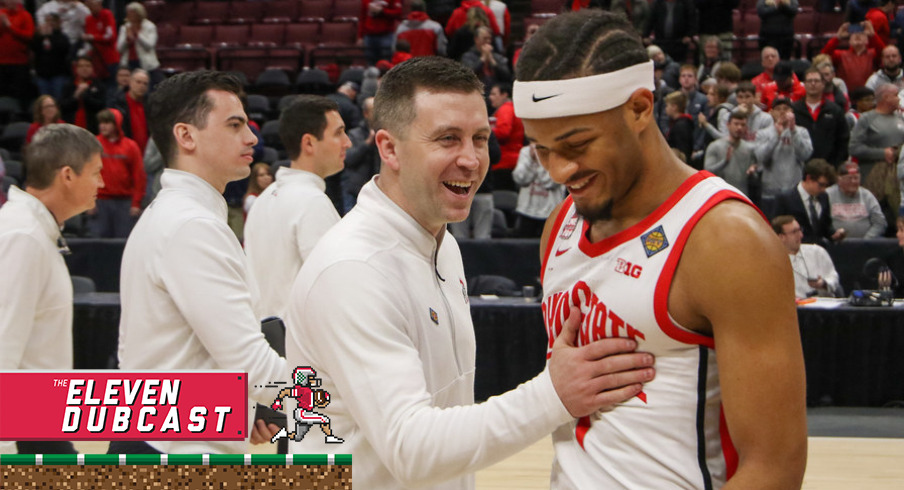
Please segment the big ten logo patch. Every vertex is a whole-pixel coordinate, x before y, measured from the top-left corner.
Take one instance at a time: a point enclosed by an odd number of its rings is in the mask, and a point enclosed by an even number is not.
[[[615,268],[616,272],[624,274],[626,276],[634,278],[639,278],[642,272],[642,267],[620,258],[618,258]]]

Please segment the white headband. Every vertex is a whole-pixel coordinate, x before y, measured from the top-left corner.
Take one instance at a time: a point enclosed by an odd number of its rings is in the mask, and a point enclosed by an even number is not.
[[[613,72],[585,77],[561,80],[535,81],[528,82],[516,81],[513,87],[513,102],[516,116],[520,118],[540,119],[589,114],[602,112],[624,104],[637,89],[642,87],[654,92],[654,64],[652,60]]]

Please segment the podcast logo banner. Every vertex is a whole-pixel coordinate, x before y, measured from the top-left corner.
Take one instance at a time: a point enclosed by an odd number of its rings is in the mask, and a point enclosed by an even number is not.
[[[177,440],[244,440],[247,434],[247,374],[242,372],[224,372],[172,371],[162,372],[89,371],[77,370],[64,372],[32,371],[0,372],[0,440],[141,440],[150,441]]]

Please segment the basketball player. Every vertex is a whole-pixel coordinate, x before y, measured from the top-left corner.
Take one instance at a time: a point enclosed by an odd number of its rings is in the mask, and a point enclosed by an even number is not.
[[[553,433],[556,456],[552,472],[552,488],[799,488],[806,461],[805,384],[791,273],[785,252],[764,219],[743,195],[720,179],[680,163],[670,151],[653,118],[653,67],[637,34],[625,19],[607,12],[585,11],[558,16],[543,27],[521,51],[513,104],[552,179],[566,185],[571,195],[549,218],[541,243],[545,318],[551,337],[559,333],[569,305],[579,304],[583,318],[579,336],[581,343],[612,336],[634,338],[641,349],[656,354],[657,379],[645,384],[642,393],[610,410],[571,420]]]
[[[330,397],[331,430],[346,439],[341,451],[353,453],[356,486],[369,489],[427,488],[438,489],[466,489],[474,487],[472,472],[517,452],[570,420],[633,397],[652,376],[652,356],[633,352],[634,340],[608,339],[579,348],[573,347],[578,309],[552,350],[548,370],[514,390],[474,406],[475,341],[461,256],[456,239],[445,231],[448,222],[464,220],[489,166],[488,141],[491,133],[482,86],[473,71],[447,58],[419,57],[397,65],[385,75],[375,97],[376,141],[383,162],[380,173],[360,190],[356,206],[320,240],[299,273],[291,293],[287,321],[287,361],[316,368]],[[327,453],[337,451],[319,438],[289,443],[291,453]]]

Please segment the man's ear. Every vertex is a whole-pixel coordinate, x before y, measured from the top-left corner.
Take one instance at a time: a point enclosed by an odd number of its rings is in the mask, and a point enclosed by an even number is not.
[[[651,123],[653,118],[654,98],[653,93],[646,89],[637,89],[630,97],[624,107],[627,113],[628,123],[631,128],[637,133],[639,133],[646,129]]]
[[[305,154],[309,155],[313,154],[314,150],[314,142],[316,139],[313,135],[309,133],[304,133],[299,143],[300,148],[300,154]]]
[[[379,151],[383,163],[391,169],[395,171],[399,171],[398,144],[396,137],[384,129],[380,129],[375,134],[375,143]]]
[[[186,123],[176,123],[173,128],[174,139],[177,147],[181,148],[187,152],[194,152],[197,147],[196,130],[194,126]]]

